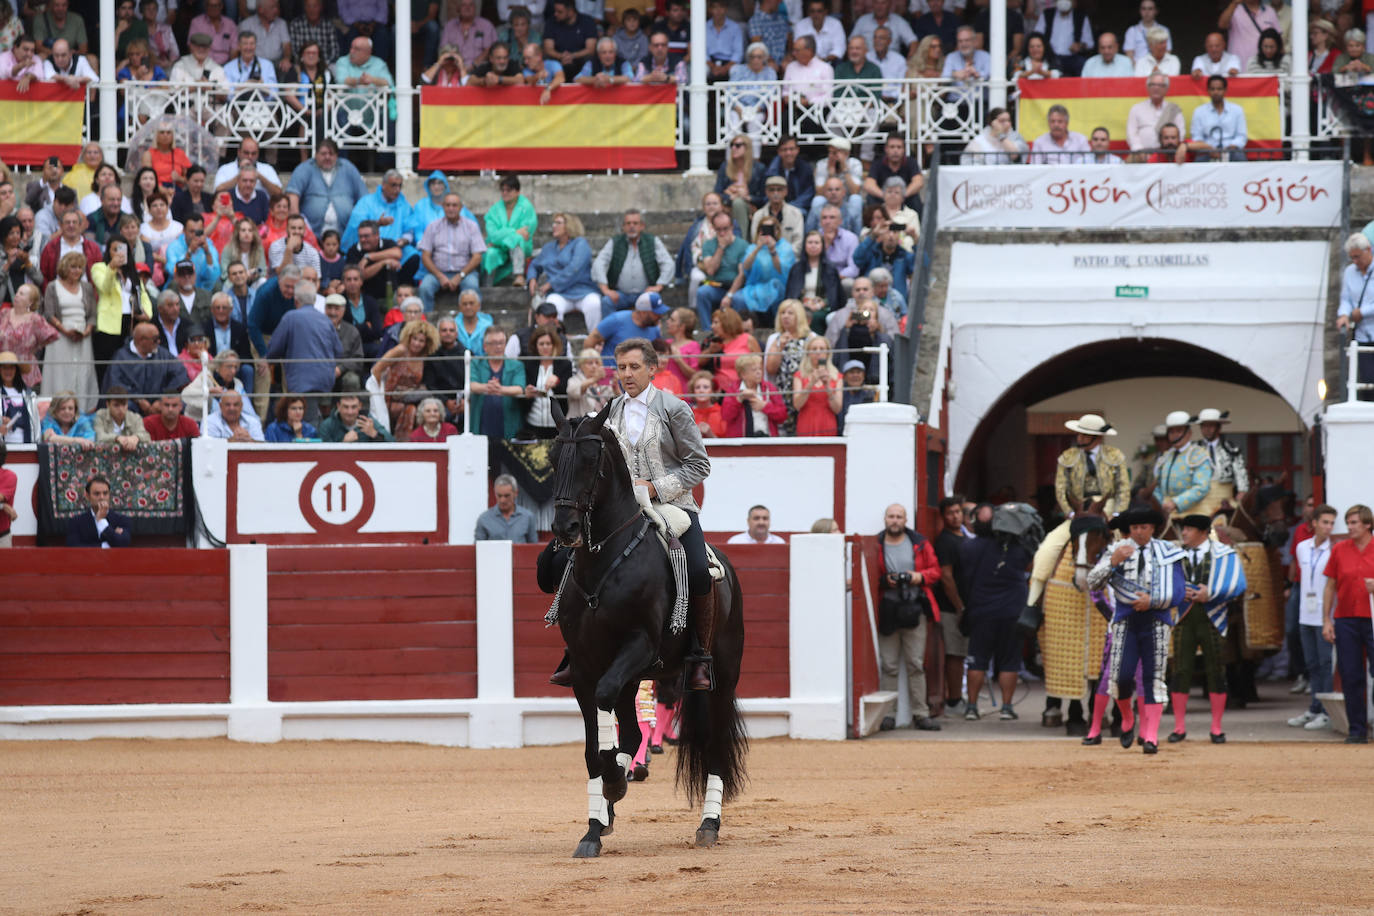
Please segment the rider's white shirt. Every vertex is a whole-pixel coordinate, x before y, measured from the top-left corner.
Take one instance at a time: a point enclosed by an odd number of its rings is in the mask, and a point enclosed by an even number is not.
[[[631,445],[637,446],[642,435],[647,421],[648,411],[648,403],[652,388],[647,386],[640,394],[632,398],[627,396],[624,411],[625,434]]]

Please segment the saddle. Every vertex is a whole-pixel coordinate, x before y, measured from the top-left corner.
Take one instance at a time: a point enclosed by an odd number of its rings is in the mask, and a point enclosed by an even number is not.
[[[675,506],[651,501],[643,489],[635,488],[635,494],[645,515],[654,527],[659,541],[665,550],[672,556],[669,543],[673,539],[678,538],[690,528],[690,518],[687,512]],[[713,580],[718,581],[724,579],[724,569],[715,554],[711,545],[707,544],[706,549],[708,569]]]

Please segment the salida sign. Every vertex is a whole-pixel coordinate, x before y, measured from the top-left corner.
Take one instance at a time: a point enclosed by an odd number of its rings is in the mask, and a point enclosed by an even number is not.
[[[1339,221],[1343,174],[1340,162],[1275,162],[1254,163],[1018,166],[952,166],[939,170],[939,222],[945,228],[1159,228],[1334,227]]]

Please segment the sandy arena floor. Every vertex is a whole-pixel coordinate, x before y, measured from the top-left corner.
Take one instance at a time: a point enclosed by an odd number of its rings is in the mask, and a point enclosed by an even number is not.
[[[1016,742],[979,741],[755,742],[750,759],[753,785],[726,811],[721,846],[708,851],[690,847],[697,817],[672,790],[669,757],[658,757],[649,782],[633,784],[600,860],[573,861],[569,856],[585,826],[585,783],[579,746],[483,751],[365,743],[297,743],[257,746],[218,741],[9,742],[1,745],[0,912],[28,914],[302,912],[346,913],[729,912],[807,913],[1144,911],[1158,909],[1325,912],[1370,908],[1374,880],[1368,878],[1371,748],[1336,744],[1186,743],[1149,758],[1111,742],[1093,749],[1064,739]]]

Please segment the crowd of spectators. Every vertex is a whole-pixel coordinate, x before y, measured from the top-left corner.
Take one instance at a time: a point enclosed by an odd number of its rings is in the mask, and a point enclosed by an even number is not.
[[[50,158],[23,195],[33,218],[0,217],[5,308],[0,309],[0,350],[9,351],[5,440],[97,446],[100,424],[116,431],[104,440],[162,439],[202,434],[241,441],[436,441],[464,430],[508,440],[553,437],[552,401],[573,417],[600,409],[617,391],[611,354],[621,340],[645,336],[663,353],[658,386],[693,399],[707,436],[837,435],[849,405],[873,398],[881,373],[874,347],[900,333],[918,223],[905,195],[920,188],[920,173],[898,137],[867,179],[840,138],[814,166],[789,139],[763,173],[763,196],[724,203],[723,194],[707,192],[699,225],[672,243],[648,231],[643,211],[625,211],[616,234],[593,249],[576,214],[553,214],[549,241],[534,250],[540,217],[515,174],[498,178],[499,200],[479,217],[465,206],[458,186],[440,171],[428,176],[417,201],[406,198],[400,173],[388,170],[374,191],[329,139],[294,171],[277,173],[250,137],[212,174],[196,165],[179,171],[173,130],[165,182],[156,157],[128,182],[93,144],[79,162],[91,194],[79,199],[72,171]],[[529,306],[527,326],[497,325],[482,305],[484,290],[508,283]],[[890,175],[852,231],[841,224],[884,169]],[[671,286],[691,286],[687,307],[669,308],[663,296]],[[735,236],[737,211],[751,230],[752,243]],[[346,402],[348,423],[333,422]]]

